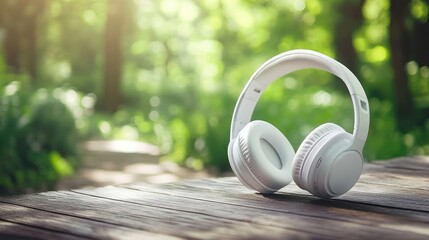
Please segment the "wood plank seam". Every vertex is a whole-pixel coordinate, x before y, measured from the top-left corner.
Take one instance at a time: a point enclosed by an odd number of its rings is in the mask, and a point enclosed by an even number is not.
[[[370,224],[359,224],[355,222],[340,220],[336,218],[332,218],[324,216],[325,217],[315,215],[299,214],[292,212],[281,211],[285,213],[292,215],[301,216],[311,218],[318,218],[325,221],[328,220],[337,221],[342,223],[347,222],[353,225],[358,225],[370,227],[374,227]],[[314,235],[314,232],[306,231],[301,228],[290,227],[282,225],[265,224],[265,225],[281,229],[286,229],[298,232],[303,232]],[[278,213],[280,211],[270,209],[250,207],[245,206],[241,205],[229,204],[228,205],[248,208],[252,210],[257,209]],[[232,218],[224,216],[218,216],[209,214],[208,216],[214,217],[220,219],[228,219],[233,220],[239,222],[243,222],[243,219]],[[206,215],[207,214],[193,211],[189,213]],[[167,208],[170,210],[179,211],[184,211],[176,208]],[[100,197],[104,199],[115,200],[117,199],[105,197]],[[197,200],[203,202],[207,202],[207,200],[195,199],[191,200]],[[324,235],[320,234],[319,236],[333,237],[329,235]],[[175,195],[168,195],[173,197],[182,197]],[[255,223],[252,221],[245,221],[248,223]],[[213,202],[217,203],[228,204],[223,202]],[[120,202],[124,200],[122,200],[116,200]],[[136,205],[144,205],[138,203]],[[95,196],[90,194],[89,196]],[[148,206],[146,203],[144,206]],[[130,190],[135,190],[134,188]],[[188,212],[187,210],[183,212]],[[260,222],[257,223],[260,224]],[[143,192],[146,193],[148,192]],[[130,202],[133,203],[135,202]]]
[[[383,209],[387,209],[397,211],[399,210],[404,211],[413,212],[417,213],[421,215],[421,211],[407,208],[404,208],[398,209],[394,207],[376,204],[367,203],[355,201],[351,201],[346,199],[340,199],[338,200],[334,199],[332,200],[327,200],[330,201],[336,201],[336,204],[341,203],[346,203],[351,204],[349,205],[355,204],[358,206],[363,206],[359,208],[361,208],[371,206],[369,207],[373,207]],[[199,198],[194,198],[196,199],[204,201],[209,201],[217,203],[226,203],[212,200]],[[306,197],[306,196],[299,194],[291,193],[287,193],[289,196]],[[237,206],[241,206],[248,207],[245,205],[227,203],[233,205]],[[131,189],[142,190],[138,188],[128,187],[126,187]],[[166,193],[161,193],[158,191],[152,191],[155,193],[165,194]],[[185,196],[184,197],[192,199],[194,197]],[[285,213],[290,213],[282,210],[279,210],[277,211],[281,211]],[[314,198],[309,195],[308,194],[309,199]],[[145,191],[150,191],[149,189],[145,189]],[[252,208],[257,208],[253,206],[252,206]],[[221,191],[216,191],[219,192],[223,192]],[[356,209],[356,207],[353,208]],[[169,195],[171,194],[166,194]],[[264,209],[266,208],[261,208]]]
[[[335,221],[344,222],[344,219],[340,219],[333,217],[321,216],[313,214],[306,214],[293,212],[289,211],[285,211],[284,209],[277,209],[275,210],[267,208],[251,206],[237,204],[231,203],[212,200],[192,197],[188,196],[178,195],[146,190],[145,189],[144,194],[150,192],[156,194],[160,194],[168,196],[184,198],[193,200],[197,200],[203,202],[210,202],[218,204],[222,204],[253,209],[257,209],[266,211],[279,212],[286,214],[290,214],[293,215],[306,217],[319,218],[323,220],[329,219]],[[329,202],[342,203],[350,203],[365,206],[385,207],[377,205],[361,203],[345,200],[326,200]],[[142,190],[140,189],[129,187],[120,187],[132,190],[136,190],[142,192]],[[291,195],[302,197],[302,195],[292,193]],[[404,208],[405,211],[411,211],[408,209]],[[396,209],[393,207],[389,207],[389,209]],[[355,222],[351,222],[349,223],[358,224]],[[361,224],[364,225],[369,226],[369,224]],[[426,223],[425,221],[421,221],[422,223]],[[326,201],[325,199],[320,201]],[[216,217],[218,216],[212,215]]]
[[[75,193],[84,195],[97,198],[103,199],[107,199],[113,201],[121,202],[135,205],[148,207],[155,208],[159,208],[168,210],[179,211],[193,214],[197,214],[206,216],[215,217],[220,217],[215,215],[202,213],[194,211],[190,211],[181,209],[170,208],[168,207],[158,206],[147,204],[143,204],[135,202],[123,200],[118,200],[118,199],[100,196],[84,193],[73,190],[70,190],[70,192],[74,192]],[[226,218],[228,219],[237,221],[239,219],[230,218]],[[133,190],[135,189],[131,189],[129,190]],[[203,200],[200,201],[204,202]],[[222,217],[225,218],[227,217]]]
[[[417,190],[423,191],[427,191],[429,190],[417,187],[400,186],[399,184],[380,183],[367,181],[359,181],[359,183],[363,183],[375,185],[386,186],[395,187],[405,189],[409,189],[411,188]]]
[[[88,194],[80,192],[73,190],[72,190],[68,192],[70,192],[91,197],[124,203],[140,206],[148,207],[156,209],[160,209],[159,208],[168,210],[194,214],[200,215],[207,216],[220,219],[223,220],[225,219],[234,221],[238,223],[238,222],[242,223],[244,222],[248,224],[254,224],[254,222],[249,220],[245,220],[238,218],[233,218],[224,216],[220,216],[209,214],[193,211],[189,211],[181,209],[165,207],[161,207],[158,205],[143,204],[135,202],[115,199],[113,198],[98,196],[99,195]],[[268,224],[270,225],[265,225],[271,227],[284,230],[285,229],[293,231],[297,233],[307,233],[313,235],[314,235],[314,232],[308,231],[303,231],[302,229],[293,227],[274,225]],[[330,237],[329,235],[324,235],[322,234],[319,236]],[[206,202],[207,201],[201,200],[198,201]],[[137,191],[139,190],[136,190],[132,189],[132,190]],[[307,217],[309,216],[301,215]],[[185,237],[189,238],[188,236]]]
[[[79,215],[70,214],[62,212],[58,212],[50,210],[45,210],[47,209],[34,207],[28,205],[5,201],[1,199],[0,198],[0,203],[9,204],[36,210],[42,211],[54,214],[63,215],[65,216],[78,218],[87,220],[101,223],[114,225],[116,226],[132,228],[133,227],[127,226],[129,225],[119,224],[114,222],[110,222],[92,218],[86,217]],[[148,230],[146,229],[141,229],[144,230]]]
[[[382,208],[393,209],[399,209],[407,211],[420,212],[425,212],[429,213],[429,211],[422,210],[418,210],[406,208],[397,207],[389,206],[378,204],[364,202],[360,202],[346,199],[332,199],[328,200],[324,200],[326,201],[337,202],[335,203],[346,202],[356,204],[364,206],[373,206]],[[249,207],[249,206],[230,203],[223,202],[219,201],[205,199],[192,197],[190,196],[176,195],[160,192],[155,191],[151,191],[148,189],[149,190],[145,190],[145,192],[149,192],[157,194],[161,194],[171,196],[181,197],[195,200],[206,201],[216,203],[225,204],[244,207],[253,208],[264,210],[270,210],[270,209],[254,207],[255,206]],[[121,188],[123,188],[133,190],[142,191],[141,189],[135,188],[128,186],[121,186]],[[304,195],[293,193],[286,193],[289,195],[298,196],[302,197]],[[279,210],[285,213],[290,213],[290,212]],[[314,198],[313,197],[309,195],[308,197]],[[304,216],[308,216],[306,215],[301,215]],[[221,192],[223,191],[219,191],[217,192]]]
[[[75,237],[91,239],[98,239],[96,238],[92,238],[87,236],[76,234],[65,232],[59,231],[52,229],[44,227],[30,225],[30,224],[21,223],[21,222],[12,221],[5,219],[0,216],[0,220],[6,222],[11,223],[28,227],[36,229],[42,229],[49,232],[57,233],[71,236]]]

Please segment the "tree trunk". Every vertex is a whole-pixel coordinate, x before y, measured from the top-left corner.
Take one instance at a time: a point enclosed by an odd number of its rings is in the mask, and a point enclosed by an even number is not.
[[[411,43],[413,58],[417,63],[420,66],[429,66],[429,21],[427,20],[424,22],[415,19],[414,22],[413,27],[413,31],[411,35],[412,38]],[[426,3],[429,7],[429,0],[425,0]]]
[[[43,12],[45,5],[45,0],[21,0],[25,5],[27,9],[26,13],[23,19],[23,23],[21,35],[23,39],[23,50],[25,53],[25,66],[26,70],[31,77],[33,81],[33,85],[37,84],[38,54],[37,43],[38,37],[37,39],[38,32],[39,20]]]
[[[7,1],[3,3],[4,7],[4,21],[5,37],[4,41],[5,61],[8,71],[15,73],[19,73],[21,69],[21,60],[20,62],[21,50],[20,41],[21,39],[19,34],[22,20],[22,7],[19,1]]]
[[[107,18],[105,30],[104,49],[104,58],[105,62],[104,69],[104,82],[102,104],[103,111],[113,112],[117,110],[122,101],[121,90],[122,60],[123,62],[122,50],[121,43],[122,43],[127,6],[123,1],[111,0],[107,0]]]
[[[334,25],[335,27],[334,41],[336,53],[339,61],[349,68],[353,72],[357,74],[359,71],[357,60],[357,54],[353,44],[353,35],[359,28],[362,24],[363,21],[362,10],[365,0],[357,0],[355,1],[342,1],[338,3],[337,10],[339,17]]]
[[[413,60],[417,63],[419,67],[425,66],[429,67],[429,21],[423,21],[415,19],[414,18],[414,22],[412,30],[410,43],[411,53],[411,60]],[[415,124],[418,125],[423,126],[429,118],[429,105],[426,104],[426,106],[415,106],[416,110],[418,110],[417,118]],[[425,0],[425,4],[429,6],[429,0]],[[425,81],[422,78],[421,81]],[[427,91],[424,92],[427,94]]]
[[[3,1],[1,5],[2,17],[1,25],[5,31],[4,47],[5,51],[5,60],[8,70],[13,73],[27,73],[31,76],[33,81],[36,81],[37,75],[37,32],[39,19],[43,11],[45,4],[45,0],[16,0],[12,1]]]
[[[407,54],[408,52],[406,35],[407,37],[406,22],[406,18],[410,2],[410,0],[390,0],[390,24],[389,28],[391,56],[392,62],[394,80],[395,100],[395,106],[398,123],[398,129],[405,132],[414,124],[414,118],[413,114],[414,110],[414,106],[409,86],[407,74],[405,70],[405,66],[408,58]]]

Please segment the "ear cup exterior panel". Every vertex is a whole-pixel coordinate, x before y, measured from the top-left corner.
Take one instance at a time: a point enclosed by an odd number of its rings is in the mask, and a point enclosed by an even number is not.
[[[312,167],[310,176],[312,176],[311,184],[307,185],[307,190],[314,195],[324,198],[330,198],[342,195],[351,189],[357,182],[362,172],[363,166],[363,159],[361,155],[358,151],[348,149],[346,146],[350,146],[350,141],[344,141],[344,136],[335,136],[336,139],[331,139],[332,144],[326,144],[326,147],[331,154],[323,154],[326,156],[321,156],[325,162],[322,161],[319,168]],[[346,149],[346,151],[338,151],[339,148]],[[351,139],[351,135],[347,133],[350,137],[349,140]]]
[[[329,194],[332,197],[341,195],[347,192],[355,185],[362,173],[363,167],[363,161],[362,157],[359,152],[355,151],[347,151],[338,156],[331,165],[326,177],[325,192]]]
[[[297,185],[302,189],[306,189],[304,181],[301,176],[302,174],[303,166],[307,160],[307,156],[310,151],[320,139],[328,134],[336,131],[340,131],[344,132],[344,129],[335,124],[331,123],[327,123],[318,127],[311,132],[304,140],[298,149],[295,157],[293,161],[292,174],[294,180]]]
[[[355,151],[349,149],[353,139],[352,135],[346,132],[340,131],[335,131],[326,135],[319,140],[308,154],[307,159],[304,164],[300,177],[301,180],[304,184],[304,188],[311,193],[316,196],[324,198],[329,198],[341,195],[347,191],[342,192],[344,189],[348,188],[347,192],[355,183],[361,174],[363,162],[359,154],[356,159],[354,154],[350,155],[344,153],[358,153]],[[342,169],[334,166],[341,166],[340,162],[350,164],[350,168]],[[347,158],[353,155],[353,159],[349,159]],[[346,178],[344,174],[349,175],[350,176]],[[347,157],[345,160],[343,156]]]
[[[253,121],[248,124],[240,133],[237,138],[238,150],[241,162],[236,165],[241,167],[243,171],[248,170],[251,175],[254,179],[250,180],[254,183],[255,181],[264,188],[263,191],[259,190],[260,186],[253,186],[251,187],[263,193],[271,193],[276,191],[290,183],[292,180],[291,172],[292,160],[295,153],[291,145],[281,132],[272,125],[266,122],[260,121]],[[247,183],[250,185],[248,180]]]

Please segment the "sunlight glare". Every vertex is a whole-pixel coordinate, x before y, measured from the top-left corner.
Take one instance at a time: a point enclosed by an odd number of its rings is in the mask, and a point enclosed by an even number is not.
[[[99,141],[94,140],[92,141],[86,141],[85,148],[90,151],[105,151],[109,152],[128,153],[136,153],[152,155],[156,156],[161,154],[160,150],[157,146],[147,143],[135,141],[125,140],[121,140]],[[110,126],[107,122],[103,122],[106,123],[110,128]]]
[[[328,106],[332,104],[332,98],[331,94],[325,91],[321,90],[314,94],[312,99],[314,104],[322,106]]]

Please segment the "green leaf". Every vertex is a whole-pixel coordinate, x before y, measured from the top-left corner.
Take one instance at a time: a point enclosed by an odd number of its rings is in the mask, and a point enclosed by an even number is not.
[[[60,176],[68,176],[73,174],[73,169],[71,166],[58,152],[55,151],[50,153],[50,161],[52,166],[55,170]]]

